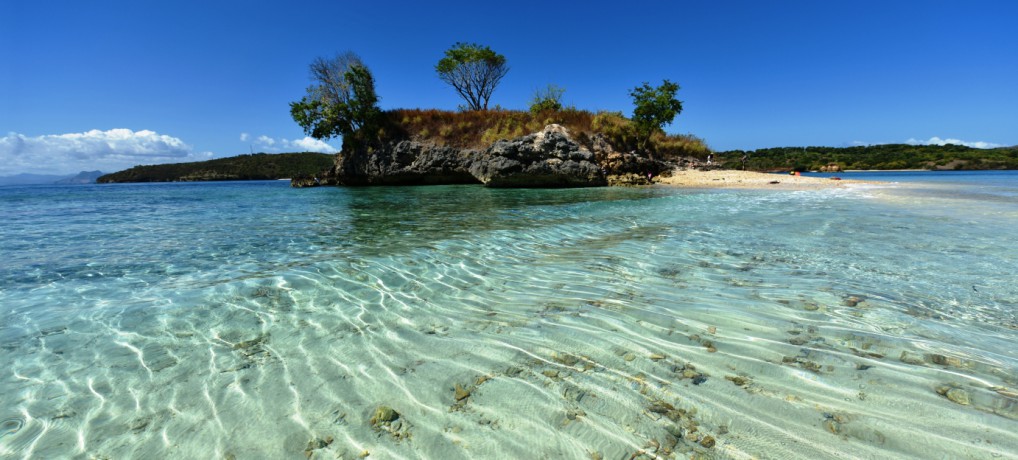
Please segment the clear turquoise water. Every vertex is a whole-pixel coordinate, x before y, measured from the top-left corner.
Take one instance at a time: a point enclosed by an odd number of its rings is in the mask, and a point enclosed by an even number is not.
[[[0,187],[0,458],[307,458],[583,458],[678,457],[743,458],[1015,458],[1018,450],[1018,175],[1008,172],[954,177],[911,175],[881,184],[820,191],[688,190],[661,187],[564,190],[490,190],[478,186],[291,190],[285,182]],[[392,407],[400,417],[371,424],[378,406]]]

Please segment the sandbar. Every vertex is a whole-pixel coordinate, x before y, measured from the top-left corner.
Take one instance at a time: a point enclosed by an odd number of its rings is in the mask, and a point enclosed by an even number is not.
[[[829,178],[810,177],[787,174],[777,174],[735,170],[675,170],[652,179],[654,183],[671,186],[694,188],[735,188],[802,190],[825,189],[843,187],[853,184],[873,183],[868,181],[850,180],[837,180]]]

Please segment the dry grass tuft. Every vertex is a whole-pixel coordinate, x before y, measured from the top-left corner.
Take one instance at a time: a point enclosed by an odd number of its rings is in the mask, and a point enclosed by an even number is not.
[[[387,132],[404,137],[449,147],[482,149],[499,140],[514,138],[539,131],[549,124],[558,124],[564,126],[574,138],[589,148],[590,139],[597,133],[605,135],[617,151],[631,151],[636,149],[637,139],[631,121],[618,112],[593,112],[569,108],[563,110],[534,113],[527,111],[502,110],[474,111],[447,111],[431,109],[396,109],[385,112],[389,128]],[[690,135],[668,135],[659,131],[652,136],[650,146],[652,153],[663,158],[691,156],[705,157],[710,150],[702,140]]]

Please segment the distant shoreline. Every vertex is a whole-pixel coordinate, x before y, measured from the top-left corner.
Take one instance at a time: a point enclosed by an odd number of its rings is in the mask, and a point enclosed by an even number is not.
[[[924,172],[949,171],[947,170],[940,170],[918,169],[868,169],[864,170],[847,170],[841,171],[846,173],[863,172]]]

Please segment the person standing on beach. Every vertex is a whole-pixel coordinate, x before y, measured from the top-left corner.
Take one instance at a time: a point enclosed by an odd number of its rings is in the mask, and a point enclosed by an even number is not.
[[[742,168],[745,172],[747,166],[748,158],[748,154],[744,154],[742,157],[741,162],[742,160]]]

